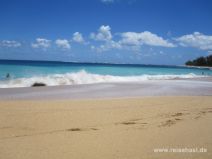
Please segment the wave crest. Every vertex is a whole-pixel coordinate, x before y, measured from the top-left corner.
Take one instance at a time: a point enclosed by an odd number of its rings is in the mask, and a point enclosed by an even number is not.
[[[88,73],[86,71],[82,70],[81,71],[74,73],[58,74],[43,76],[38,76],[27,78],[23,78],[13,79],[5,81],[1,81],[0,84],[0,88],[21,87],[29,87],[33,85],[35,83],[43,83],[47,85],[47,86],[66,85],[88,84],[97,83],[127,82],[140,82],[150,80],[164,80],[173,79],[186,78],[190,78],[201,77],[191,73],[183,75],[150,75],[130,76],[120,76],[104,75]]]

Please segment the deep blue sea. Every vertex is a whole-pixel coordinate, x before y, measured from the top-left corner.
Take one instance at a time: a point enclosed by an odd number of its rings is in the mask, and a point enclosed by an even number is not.
[[[147,65],[141,65],[119,64],[102,64],[80,63],[57,62],[39,61],[26,61],[4,60],[0,60],[0,88],[15,87],[27,87],[31,86],[34,82],[40,82],[44,83],[48,85],[64,85],[83,84],[94,83],[117,82],[138,82],[146,80],[176,79],[177,78],[193,78],[205,76],[212,76],[212,70],[204,68],[192,68],[177,66],[169,66]]]

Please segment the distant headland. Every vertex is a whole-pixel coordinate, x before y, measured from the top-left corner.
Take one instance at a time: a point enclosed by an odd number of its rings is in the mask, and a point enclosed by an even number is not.
[[[204,56],[200,57],[196,58],[197,59],[187,61],[185,64],[185,65],[190,66],[195,66],[208,67],[212,67],[212,55],[208,55],[210,56],[202,57]]]

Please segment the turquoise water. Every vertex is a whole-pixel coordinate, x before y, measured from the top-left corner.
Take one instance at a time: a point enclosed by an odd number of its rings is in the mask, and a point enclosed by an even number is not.
[[[61,83],[68,84],[72,84],[66,81],[72,81],[74,84],[95,83],[95,79],[98,83],[101,82],[118,82],[119,78],[121,82],[129,80],[133,77],[138,81],[144,79],[154,79],[180,78],[185,78],[202,76],[202,74],[209,76],[212,76],[212,70],[207,69],[189,68],[185,67],[169,66],[164,66],[142,65],[123,65],[101,64],[73,63],[53,62],[17,61],[10,61],[0,60],[0,87],[6,87],[7,84],[9,88],[10,87],[15,86],[14,83],[19,86],[18,80],[22,82],[20,85],[21,87],[27,79],[33,81],[31,82],[47,81],[51,83],[54,78],[60,82],[51,85],[57,85]],[[92,79],[87,82],[86,83],[86,79],[81,79],[83,78]],[[6,79],[6,75],[9,73],[10,77]],[[62,78],[63,82],[60,81]],[[116,79],[114,78],[119,77]]]
[[[53,74],[60,74],[77,72],[83,70],[89,73],[105,75],[123,76],[127,76],[146,75],[146,74],[151,75],[180,75],[194,73],[192,74],[200,75],[204,72],[205,75],[209,75],[212,76],[212,70],[207,69],[189,68],[185,67],[169,66],[144,65],[122,65],[100,64],[87,64],[80,63],[78,64],[74,63],[70,63],[48,62],[42,62],[10,61],[0,61],[0,76],[2,80],[8,72],[13,78],[29,77],[46,75]]]

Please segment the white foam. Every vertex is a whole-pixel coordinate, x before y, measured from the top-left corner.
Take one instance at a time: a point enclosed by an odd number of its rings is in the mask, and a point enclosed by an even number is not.
[[[84,84],[99,83],[120,82],[140,82],[148,80],[165,80],[172,79],[185,78],[189,78],[202,77],[191,73],[190,74],[178,75],[150,75],[130,76],[120,76],[104,75],[87,73],[87,72],[83,70],[75,73],[58,74],[43,76],[38,76],[27,78],[21,78],[8,80],[4,81],[0,81],[0,88],[22,87],[29,87],[35,83],[35,82],[40,83],[44,83],[49,86],[64,85],[71,85]]]

